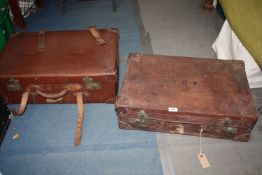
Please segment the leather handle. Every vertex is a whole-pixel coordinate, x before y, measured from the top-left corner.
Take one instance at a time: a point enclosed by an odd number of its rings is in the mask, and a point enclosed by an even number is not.
[[[29,92],[28,90],[26,93],[25,91],[22,95],[22,96],[19,108],[17,109],[19,110],[15,110],[11,111],[13,115],[19,116],[23,114],[26,108],[28,100]]]
[[[100,45],[107,43],[104,41],[106,40],[104,40],[96,27],[97,26],[91,26],[89,29],[91,34],[95,39],[97,44]]]
[[[83,98],[83,95],[80,91],[78,94],[77,92],[77,119],[75,129],[74,138],[74,142],[75,146],[78,146],[81,142],[82,128],[84,116]]]
[[[36,93],[37,94],[45,98],[50,99],[55,99],[63,97],[65,94],[66,96],[67,90],[62,90],[61,92],[52,94],[45,93],[39,90],[37,90]]]

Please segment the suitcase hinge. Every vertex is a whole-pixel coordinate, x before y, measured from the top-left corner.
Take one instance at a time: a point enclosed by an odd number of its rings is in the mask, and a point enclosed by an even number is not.
[[[19,80],[12,78],[8,81],[8,84],[6,86],[9,91],[21,91],[22,90],[21,86],[19,82]]]
[[[83,81],[85,85],[85,88],[89,90],[96,90],[101,89],[101,84],[98,82],[93,82],[93,78],[89,77],[85,77],[84,76]]]
[[[223,127],[224,132],[229,133],[235,134],[237,132],[237,128],[229,127],[228,127],[231,122],[229,118],[227,116],[224,120],[224,129]]]
[[[128,118],[128,123],[134,124],[140,127],[147,127],[150,120],[148,117],[148,115],[144,112],[146,111],[140,111],[139,113],[138,111],[137,118]]]
[[[149,121],[148,115],[144,112],[146,111],[143,111],[143,110],[139,112],[138,115],[140,123],[141,126],[146,127]]]

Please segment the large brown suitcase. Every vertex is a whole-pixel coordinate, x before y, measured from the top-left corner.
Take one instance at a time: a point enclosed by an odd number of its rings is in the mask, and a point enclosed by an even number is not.
[[[19,33],[11,37],[3,50],[0,54],[0,95],[7,103],[20,103],[22,92],[30,91],[28,103],[76,103],[75,92],[81,92],[85,95],[84,102],[100,102],[113,103],[116,95],[117,68],[118,46],[118,35],[116,30],[112,29],[101,29],[100,32],[106,42],[105,44],[99,45],[88,30],[76,31],[69,31],[37,32]],[[61,99],[59,93],[67,91],[65,95]],[[59,98],[47,98],[55,93]],[[46,99],[44,94],[48,94]]]
[[[82,116],[83,110],[82,104],[86,102],[105,103],[114,103],[116,95],[116,86],[118,78],[117,73],[118,45],[118,33],[116,29],[98,29],[92,27],[86,30],[74,31],[48,31],[17,33],[10,38],[0,55],[0,96],[8,103],[21,103],[19,110],[13,113],[20,115],[22,114],[27,103],[74,103],[78,102],[79,106],[78,111]]]
[[[192,135],[199,135],[202,130],[202,136],[222,138],[243,141],[248,141],[250,136],[251,131],[257,121],[258,115],[254,104],[252,98],[242,61],[232,61],[198,58],[164,56],[140,54],[129,54],[127,71],[118,97],[116,103],[116,109],[119,127],[123,129],[137,129],[164,132]]]

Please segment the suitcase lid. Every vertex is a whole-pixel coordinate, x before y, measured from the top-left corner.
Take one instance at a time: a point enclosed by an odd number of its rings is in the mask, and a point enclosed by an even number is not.
[[[219,125],[225,124],[221,121],[229,120],[244,121],[255,124],[257,120],[257,112],[252,97],[244,69],[244,62],[235,60],[223,60],[182,57],[176,57],[155,55],[137,54],[129,54],[128,66],[124,80],[122,84],[116,106],[117,111],[131,111],[139,113],[144,112],[154,114],[150,117],[158,118],[157,114],[165,114],[165,119],[170,121],[174,120],[182,122],[193,123],[200,123],[204,118],[206,122],[212,122],[217,121]]]
[[[107,43],[99,46],[88,30],[74,31],[53,31],[41,33],[39,32],[25,32],[14,34],[8,41],[6,45],[0,54],[0,77],[34,77],[52,76],[56,77],[63,76],[93,75],[106,74],[112,74],[116,72],[117,66],[116,67],[118,52],[118,34],[116,29],[100,29],[99,31]],[[40,48],[44,46],[44,48]]]

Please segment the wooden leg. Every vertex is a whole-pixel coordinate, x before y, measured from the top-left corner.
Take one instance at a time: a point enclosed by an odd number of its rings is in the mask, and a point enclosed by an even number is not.
[[[17,0],[8,0],[8,2],[9,6],[14,18],[14,22],[17,27],[20,28],[25,28],[26,26],[23,16],[22,16],[20,8],[18,3]]]

